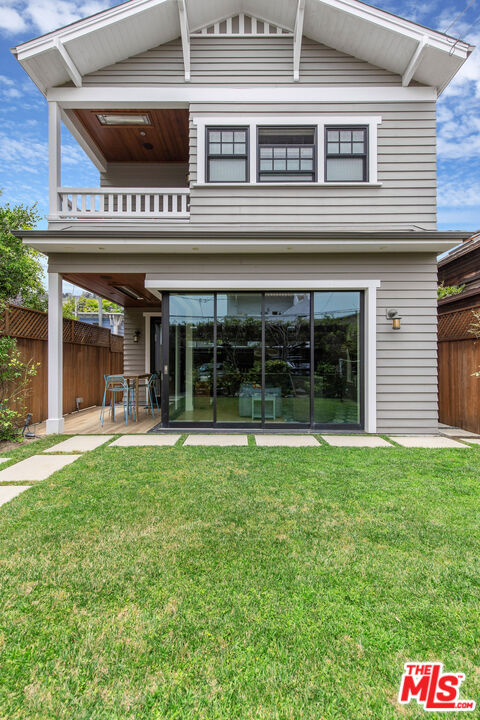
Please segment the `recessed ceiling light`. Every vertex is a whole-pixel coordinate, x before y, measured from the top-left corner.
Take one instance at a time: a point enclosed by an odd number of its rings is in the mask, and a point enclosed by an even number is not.
[[[97,117],[101,125],[108,126],[128,126],[151,125],[149,114],[134,114],[106,113],[96,113]]]
[[[146,143],[143,143],[143,147],[147,150],[153,150],[154,145],[148,142],[144,142]]]
[[[140,136],[144,137],[146,136],[146,132],[143,130],[142,130],[139,132]]]

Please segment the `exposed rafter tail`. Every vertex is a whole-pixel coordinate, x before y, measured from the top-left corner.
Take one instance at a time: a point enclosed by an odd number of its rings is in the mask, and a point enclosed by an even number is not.
[[[423,54],[425,50],[428,45],[428,38],[425,34],[418,44],[416,49],[412,56],[406,69],[402,77],[402,86],[407,87],[410,83],[422,60]]]
[[[65,67],[70,78],[76,87],[82,87],[82,76],[63,44],[60,38],[55,38],[54,44],[58,51],[63,61]]]
[[[304,21],[305,5],[305,0],[298,0],[297,11],[296,16],[294,33],[293,66],[293,80],[297,83],[300,79],[300,66],[302,43]]]
[[[190,47],[190,33],[187,12],[185,0],[178,0],[179,15],[181,32],[182,43],[184,64],[184,72],[185,82],[190,82],[191,78]]]

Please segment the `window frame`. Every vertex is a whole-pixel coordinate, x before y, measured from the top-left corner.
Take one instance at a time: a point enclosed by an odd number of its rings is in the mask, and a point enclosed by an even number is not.
[[[318,182],[318,125],[279,124],[269,125],[257,124],[256,129],[256,154],[257,166],[256,181],[258,184],[281,183],[310,184]],[[313,130],[314,141],[312,145],[305,145],[305,147],[313,147],[313,153],[312,162],[313,168],[312,173],[304,173],[309,175],[313,174],[313,179],[298,180],[290,179],[286,180],[285,176],[288,175],[288,170],[277,173],[284,176],[281,180],[275,180],[275,171],[272,170],[268,180],[262,180],[260,176],[266,172],[261,170],[261,161],[260,152],[261,146],[259,140],[259,135],[262,130],[276,130]],[[293,174],[297,175],[302,174],[301,169]]]
[[[221,126],[215,125],[205,125],[205,181],[209,184],[230,184],[234,183],[243,184],[250,184],[250,129],[249,125],[225,125]],[[227,132],[244,131],[246,135],[246,155],[224,155],[210,154],[209,149],[210,144],[209,139],[209,133],[213,131],[222,132]],[[243,159],[245,162],[245,180],[216,180],[212,181],[210,178],[210,160],[213,159],[224,159],[228,160],[237,159]]]
[[[368,124],[362,125],[354,125],[324,124],[324,179],[325,183],[333,184],[340,183],[356,183],[360,184],[369,183],[370,169],[370,127]],[[365,132],[365,152],[360,154],[328,153],[328,132],[330,130],[342,132],[346,130],[350,131],[361,130]],[[350,158],[359,159],[363,159],[363,176],[361,180],[347,180],[343,179],[335,180],[329,180],[327,175],[328,159],[348,159]]]

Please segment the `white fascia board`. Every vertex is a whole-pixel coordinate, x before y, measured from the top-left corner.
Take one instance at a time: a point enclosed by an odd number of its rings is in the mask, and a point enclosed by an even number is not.
[[[355,17],[366,21],[387,30],[391,31],[420,42],[423,36],[427,36],[429,45],[449,54],[465,59],[472,48],[468,43],[424,27],[398,16],[388,13],[366,4],[357,2],[357,0],[309,0],[320,5],[326,5],[339,11],[346,12]]]
[[[54,43],[59,53],[66,70],[70,78],[74,84],[77,88],[82,87],[82,77],[78,69],[67,51],[64,46],[60,38],[56,37]]]
[[[294,82],[298,82],[300,79],[300,65],[302,44],[304,20],[305,8],[305,0],[298,0],[294,33],[293,64],[293,78]]]
[[[146,108],[153,107],[184,106],[190,103],[310,103],[399,102],[434,102],[437,98],[437,89],[432,87],[356,86],[333,87],[299,86],[228,87],[180,85],[175,86],[93,87],[74,88],[70,87],[57,87],[47,90],[47,100],[59,102],[63,108],[92,108],[101,107],[105,109],[136,108],[140,105]]]
[[[423,54],[425,50],[428,45],[428,37],[424,36],[418,44],[416,49],[402,77],[402,86],[407,87],[410,83],[421,62]]]
[[[129,0],[129,2],[111,8],[44,35],[17,46],[14,50],[19,61],[23,60],[55,47],[55,39],[59,38],[65,43],[80,38],[87,33],[108,27],[118,21],[122,21],[137,13],[162,4],[168,3],[170,0]]]
[[[85,253],[98,255],[100,265],[102,255],[110,253],[117,255],[130,254],[134,256],[142,254],[188,254],[192,255],[211,254],[264,254],[327,253],[405,253],[418,252],[439,254],[458,246],[458,240],[343,240],[312,240],[308,241],[291,239],[270,241],[254,240],[200,240],[193,237],[189,240],[182,239],[160,240],[146,240],[104,239],[100,230],[98,236],[91,239],[75,239],[71,234],[64,238],[29,238],[23,243],[46,254],[60,253],[71,254]],[[61,271],[70,272],[68,261]],[[83,272],[92,272],[86,268]],[[292,235],[296,231],[292,227]]]
[[[222,280],[217,278],[205,280],[165,279],[165,275],[147,274],[145,281],[145,288],[151,290],[161,290],[165,291],[176,290],[215,290],[219,291],[226,290],[236,290],[240,291],[257,290],[329,290],[333,289],[340,290],[361,290],[380,287],[381,281],[377,279],[360,280],[356,279],[348,280],[309,280],[292,278],[285,280],[270,278],[263,280]]]

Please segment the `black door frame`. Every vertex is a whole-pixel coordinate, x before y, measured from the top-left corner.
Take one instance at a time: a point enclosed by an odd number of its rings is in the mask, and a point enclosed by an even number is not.
[[[293,430],[291,429],[322,431],[330,430],[363,431],[365,426],[365,384],[365,343],[365,290],[361,289],[351,290],[360,294],[359,347],[360,371],[359,375],[360,391],[360,423],[330,424],[315,423],[314,412],[314,293],[323,291],[320,289],[300,291],[310,294],[310,423],[265,423],[265,294],[270,291],[255,291],[261,293],[262,333],[261,338],[262,376],[261,405],[261,422],[216,422],[217,410],[216,406],[217,392],[216,388],[217,364],[217,296],[220,291],[208,291],[214,298],[213,365],[213,420],[206,422],[177,422],[169,420],[170,340],[169,336],[170,302],[170,292],[162,292],[162,401],[161,406],[162,428],[187,428],[200,429],[205,428],[259,430]],[[184,294],[199,294],[192,291]]]

